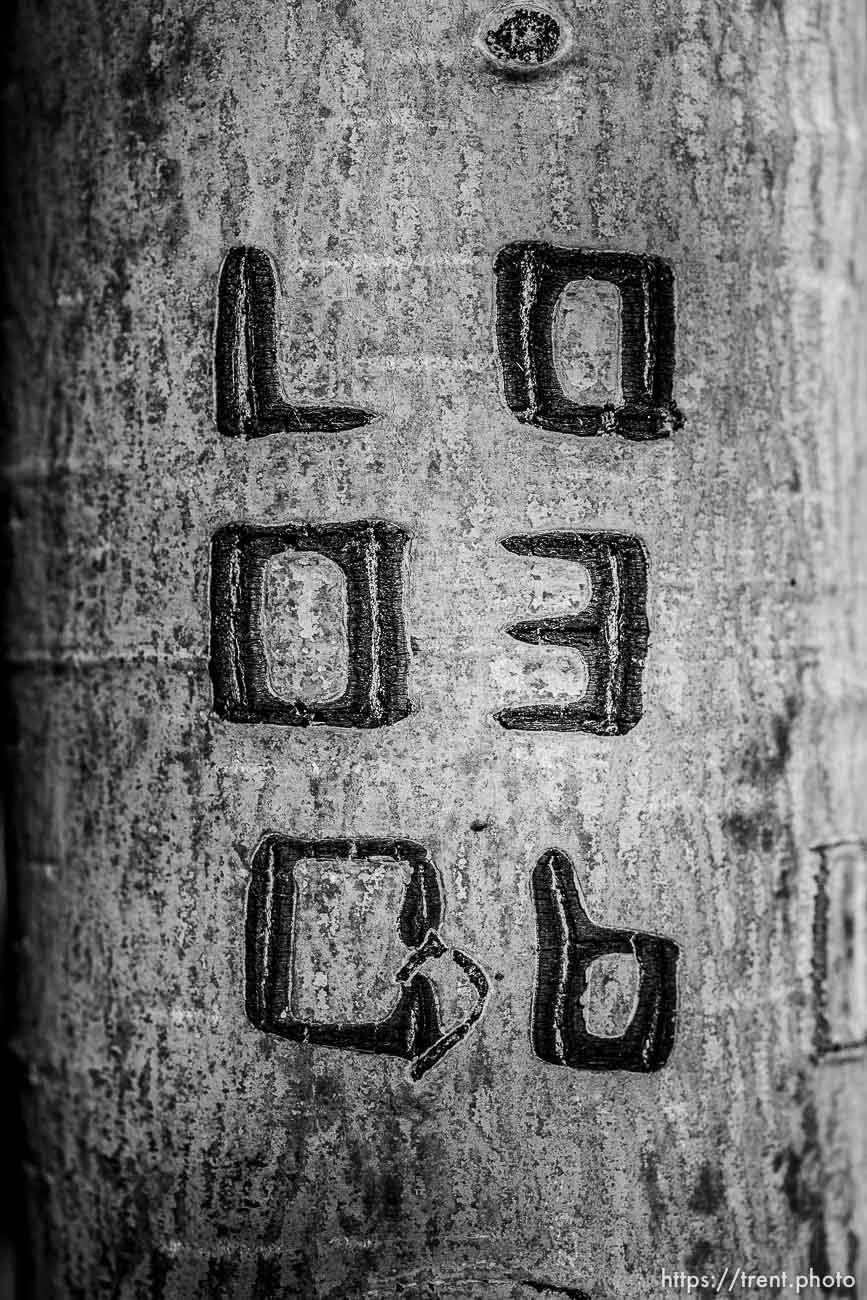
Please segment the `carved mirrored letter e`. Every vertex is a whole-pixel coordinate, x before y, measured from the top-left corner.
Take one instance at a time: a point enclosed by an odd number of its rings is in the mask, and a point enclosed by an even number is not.
[[[508,626],[507,633],[520,642],[579,649],[586,663],[588,679],[584,694],[574,702],[518,705],[501,710],[496,716],[504,729],[582,731],[603,735],[625,734],[641,719],[643,708],[643,672],[650,631],[646,613],[647,563],[644,548],[638,537],[610,532],[584,533],[565,531],[513,536],[501,540],[502,546],[513,554],[579,562],[587,569],[591,583],[590,602],[576,613],[536,618]]]

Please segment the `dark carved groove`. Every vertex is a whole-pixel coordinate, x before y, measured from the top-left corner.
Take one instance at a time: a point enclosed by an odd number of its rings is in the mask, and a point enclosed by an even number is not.
[[[644,1072],[659,1070],[665,1063],[673,1047],[677,1006],[676,968],[680,949],[674,941],[637,931],[608,929],[593,924],[587,913],[572,863],[566,854],[552,848],[541,856],[533,872],[532,888],[537,920],[538,949],[536,979],[532,1016],[532,1042],[537,1055],[548,1062],[586,1071],[617,1070]],[[638,965],[639,981],[636,1009],[625,1031],[617,1037],[596,1036],[587,1030],[582,1000],[586,992],[588,967],[595,959],[610,954],[633,955]]]
[[[390,522],[365,520],[338,524],[268,527],[234,524],[221,529],[213,538],[211,553],[211,645],[210,666],[216,714],[232,722],[303,726],[314,724],[366,728],[389,725],[407,716],[412,711],[407,692],[409,652],[404,616],[404,566],[410,539],[404,530]],[[264,595],[268,560],[286,551],[315,552],[335,562],[346,576],[348,677],[346,691],[339,699],[319,703],[284,699],[274,693],[268,680]]]
[[[262,841],[253,857],[246,918],[246,1013],[254,1027],[296,1042],[400,1057],[411,1062],[410,1078],[417,1080],[441,1060],[446,1053],[463,1040],[484,1012],[489,990],[488,979],[478,965],[459,950],[450,950],[436,931],[442,914],[442,894],[438,873],[421,845],[406,840],[302,840],[271,834]],[[297,888],[293,871],[301,859],[334,859],[347,861],[382,857],[411,867],[398,925],[402,940],[415,949],[395,977],[400,986],[396,1004],[384,1020],[365,1022],[318,1022],[298,1019],[292,1012],[292,985],[294,964]],[[435,988],[419,968],[450,953],[452,961],[464,970],[476,993],[475,1003],[465,1018],[449,1030],[442,1026]]]
[[[301,406],[288,401],[281,388],[278,367],[276,313],[278,284],[276,272],[270,256],[260,248],[234,247],[225,258],[219,278],[214,367],[217,427],[223,435],[252,439],[275,433],[342,431],[367,424],[375,415],[364,410],[338,406],[329,407]]]
[[[547,243],[525,242],[504,246],[495,259],[497,316],[496,329],[507,405],[521,421],[551,430],[589,436],[612,432],[633,440],[665,438],[684,421],[672,398],[675,351],[674,279],[670,267],[659,258],[639,254],[553,247]],[[566,397],[558,379],[554,354],[553,321],[558,300],[569,283],[586,279],[608,282],[619,290],[621,309],[621,374],[623,406],[582,405]]]
[[[813,851],[818,855],[812,931],[812,984],[814,1011],[814,1055],[816,1059],[847,1060],[862,1056],[867,1048],[867,1020],[863,980],[858,961],[867,924],[864,909],[863,875],[867,866],[867,847],[863,840],[849,839],[814,846]],[[841,934],[846,938],[841,950],[835,950]]]
[[[642,681],[649,637],[647,614],[647,562],[643,545],[638,537],[611,532],[584,533],[563,531],[507,537],[500,544],[514,554],[579,562],[588,570],[592,590],[588,606],[576,614],[549,616],[515,623],[506,629],[510,636],[527,643],[580,649],[588,669],[588,683],[583,696],[575,703],[522,705],[502,710],[495,716],[504,728],[530,730],[579,730],[604,735],[623,734],[637,724],[643,712]]]

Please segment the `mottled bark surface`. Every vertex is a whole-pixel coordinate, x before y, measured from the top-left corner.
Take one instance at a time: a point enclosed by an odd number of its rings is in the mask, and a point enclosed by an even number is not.
[[[32,1294],[35,1298],[529,1297],[547,1292],[638,1300],[662,1295],[660,1271],[854,1272],[867,1287],[867,1134],[863,1053],[816,1053],[859,958],[818,961],[831,927],[815,923],[823,844],[866,836],[864,126],[867,26],[862,0],[574,0],[571,51],[537,78],[506,78],[473,44],[483,7],[444,0],[104,6],[47,0],[20,13],[12,79],[6,477],[11,513],[12,812],[19,1013],[13,1049],[21,1087]],[[492,989],[482,1020],[417,1083],[400,1060],[282,1040],[255,1029],[245,1014],[244,926],[251,857],[266,831],[307,840],[399,838],[423,844],[442,878],[443,937],[486,970]],[[225,525],[332,523],[389,520],[411,532],[409,718],[370,730],[237,724],[214,716],[208,667],[210,539]],[[658,442],[564,435],[519,423],[504,403],[494,321],[494,256],[521,239],[653,255],[673,267],[677,286],[676,401],[686,424]],[[529,1034],[536,954],[532,869],[551,846],[572,858],[596,924],[666,936],[679,945],[677,1042],[658,1073],[584,1072],[537,1058]],[[502,629],[541,610],[551,567],[501,547],[502,537],[564,528],[637,534],[650,559],[644,717],[624,735],[502,730],[494,713],[541,693],[534,680],[564,658],[548,646],[518,645]],[[284,388],[299,404],[364,408],[381,417],[358,429],[227,439],[214,424],[213,335],[220,264],[236,243],[268,250],[283,280],[278,325]],[[406,948],[396,938],[388,904],[347,906],[345,933],[330,947],[306,912],[306,1006],[359,1020],[387,1013]],[[365,1007],[355,965],[388,977]],[[851,896],[863,902],[864,854],[853,850]],[[863,1034],[863,992],[847,1015]]]

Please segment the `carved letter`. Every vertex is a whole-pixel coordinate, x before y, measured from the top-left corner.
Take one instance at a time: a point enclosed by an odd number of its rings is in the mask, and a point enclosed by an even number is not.
[[[229,721],[297,726],[314,724],[366,728],[386,726],[407,716],[412,709],[406,692],[409,655],[403,608],[404,570],[410,535],[396,525],[381,521],[359,521],[339,524],[263,527],[234,524],[220,530],[213,539],[211,557],[211,672],[216,713]],[[344,694],[336,700],[319,702],[283,699],[275,693],[269,680],[264,611],[264,592],[268,559],[285,551],[313,551],[334,561],[345,574],[347,597],[348,682]]]
[[[300,840],[271,834],[262,841],[253,858],[246,919],[246,1012],[255,1027],[296,1042],[395,1056],[411,1061],[410,1078],[419,1079],[468,1033],[484,1011],[489,990],[488,979],[479,966],[464,953],[447,947],[438,933],[442,915],[442,893],[437,871],[421,845],[404,840]],[[297,894],[294,871],[300,859],[345,859],[348,868],[359,859],[382,858],[409,865],[411,871],[399,918],[400,939],[413,952],[394,978],[400,985],[398,1000],[385,1020],[360,1023],[320,1022],[298,1019],[292,1010]],[[442,1027],[436,994],[430,979],[419,970],[427,962],[448,955],[463,970],[475,992],[475,1002],[464,1019],[448,1030]]]
[[[668,1059],[674,1040],[677,1002],[676,971],[679,950],[674,941],[637,931],[608,929],[596,925],[589,919],[571,859],[553,847],[541,856],[533,872],[532,885],[537,918],[538,948],[536,982],[532,1015],[532,1038],[535,1052],[541,1059],[579,1069],[647,1072],[660,1069]],[[639,980],[636,1009],[624,1033],[617,1037],[596,1036],[587,1030],[582,1000],[587,988],[587,968],[597,958],[610,954],[632,954],[638,964]]]
[[[592,586],[589,605],[578,613],[533,619],[512,625],[506,631],[517,640],[528,643],[579,648],[586,662],[589,680],[584,696],[577,703],[524,705],[505,709],[495,715],[504,728],[530,730],[580,730],[608,736],[629,731],[642,716],[642,676],[649,634],[646,610],[647,576],[645,551],[638,537],[611,532],[583,533],[565,531],[507,537],[500,544],[515,554],[580,562],[587,568]]]
[[[830,1060],[845,1060],[864,1053],[867,1043],[867,852],[861,840],[842,840],[816,847],[819,858],[814,917],[813,985],[816,1019],[815,1042],[817,1055]]]
[[[376,417],[371,413],[354,408],[301,406],[289,402],[282,391],[278,371],[276,322],[277,276],[270,256],[262,250],[252,247],[235,247],[228,253],[220,273],[215,348],[216,423],[222,435],[241,436],[251,440],[271,433],[312,431],[335,432],[363,425]]]
[[[671,397],[675,354],[674,278],[671,269],[659,258],[630,253],[561,248],[542,243],[514,243],[503,248],[496,257],[497,336],[507,404],[520,420],[546,429],[589,436],[613,431],[635,441],[666,437],[684,422]],[[615,286],[620,293],[621,349],[620,365],[623,402],[619,407],[582,405],[565,396],[557,375],[553,335],[554,312],[561,294],[571,282],[584,279],[602,280]]]

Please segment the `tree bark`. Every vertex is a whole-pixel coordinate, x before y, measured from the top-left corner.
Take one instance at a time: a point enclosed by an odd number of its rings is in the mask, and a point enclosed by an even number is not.
[[[446,0],[99,6],[46,0],[18,13],[8,97],[7,395],[9,811],[16,1010],[13,1043],[27,1234],[18,1272],[32,1297],[266,1300],[270,1297],[658,1297],[671,1274],[845,1274],[867,1294],[867,1090],[865,1083],[865,500],[865,10],[861,0],[577,0],[560,16],[572,48],[533,77],[506,73],[473,42],[483,9]],[[242,721],[215,710],[209,667],[216,637],[243,625],[240,656],[263,644],[256,610],[213,588],[212,543],[222,529],[311,529],[381,520],[410,538],[393,637],[408,636],[407,715],[377,713],[375,674],[401,671],[359,614],[358,645],[373,646],[337,725]],[[519,419],[504,384],[504,317],[495,259],[521,242],[631,256],[675,284],[673,401],[647,438],[605,416],[598,436]],[[551,694],[550,671],[580,682],[578,650],[506,634],[522,621],[560,615],[598,558],[556,559],[500,542],[545,533],[637,538],[647,571],[643,712],[622,731],[505,728],[497,713]],[[638,934],[667,941],[646,959],[676,962],[676,1036],[636,1069],[586,1068],[586,1042],[536,1030],[547,1003],[537,982],[556,941],[575,981],[597,927],[627,936],[586,997],[610,1035],[630,1018]],[[293,916],[298,1018],[381,1024],[401,992],[400,1013],[370,1051],[274,1036],[273,1007],[250,1000],[250,969],[289,979],[264,948],[283,920],[254,910],[277,890]],[[223,260],[233,247],[250,248],[224,336],[250,438],[217,428],[214,333]],[[623,329],[635,261],[624,260],[613,334],[603,289],[551,326],[598,358]],[[370,571],[339,562],[313,603],[307,649],[342,641],[327,619]],[[420,916],[481,975],[434,953],[396,984],[397,971],[421,945]],[[421,846],[412,874],[372,852],[386,840]],[[444,1056],[429,988],[440,991],[442,1030],[484,1008]],[[275,268],[276,379],[267,349],[267,266]],[[556,931],[580,884],[587,919]],[[334,842],[328,869],[294,848]],[[297,612],[274,586],[266,610]],[[253,364],[272,397],[250,398]],[[330,411],[331,425],[286,410]]]

